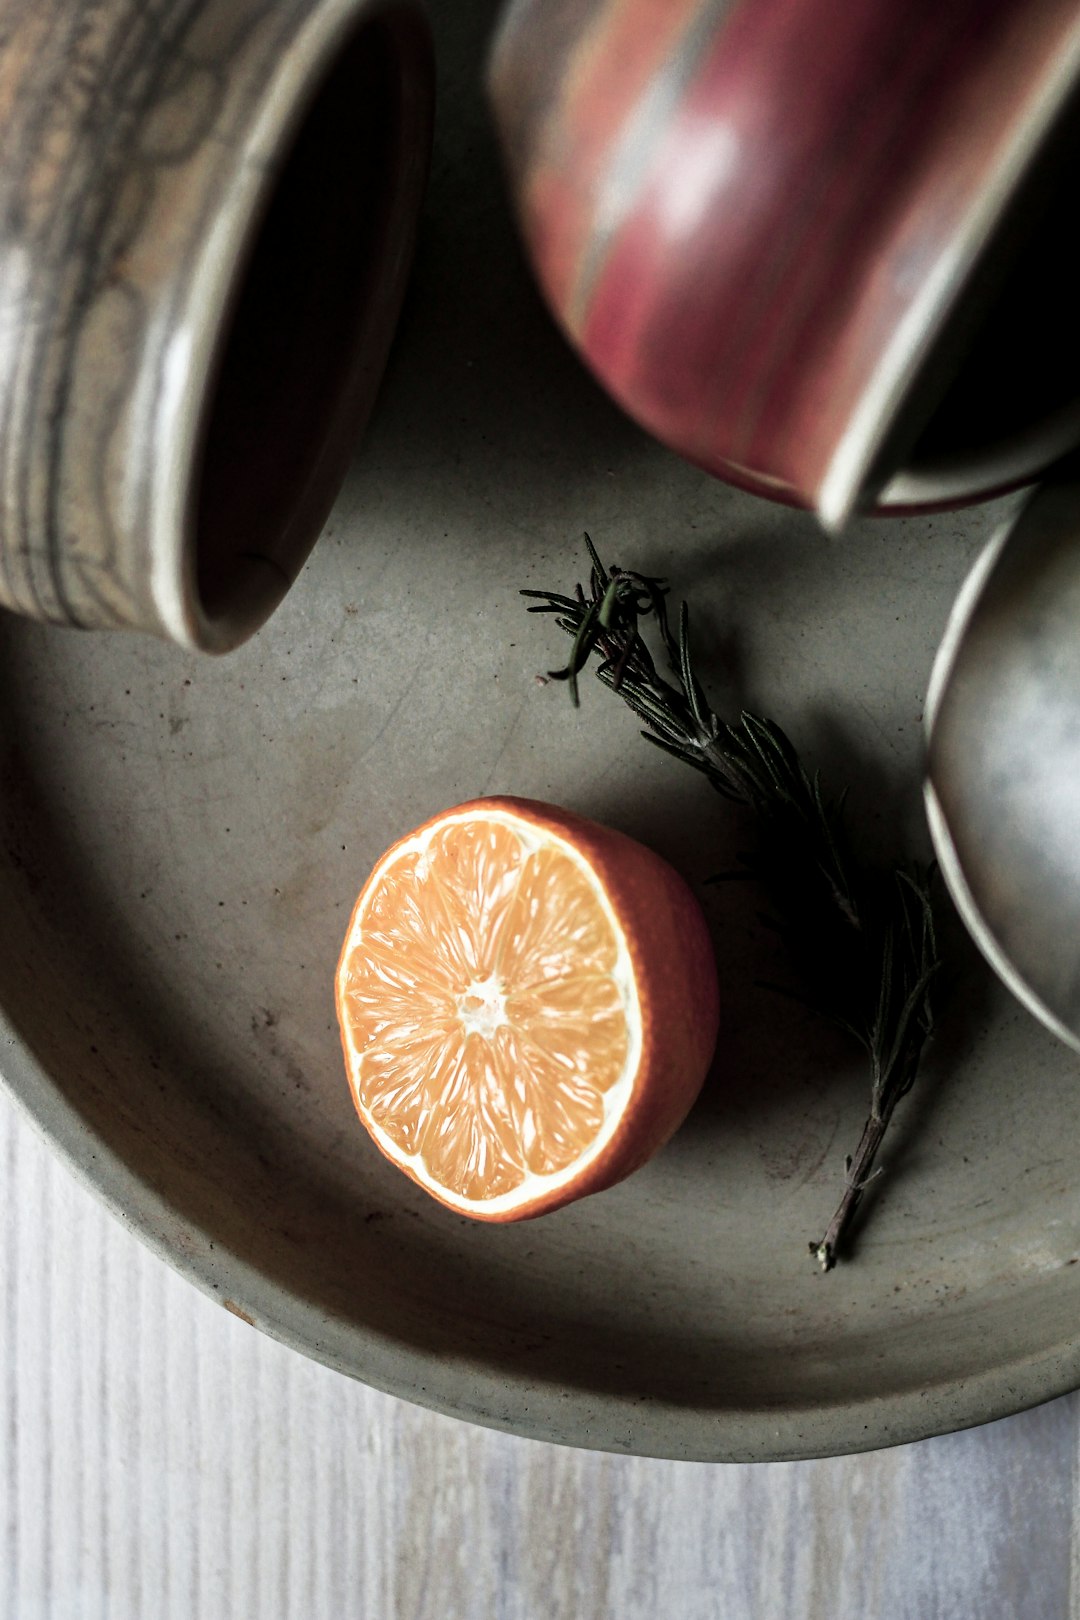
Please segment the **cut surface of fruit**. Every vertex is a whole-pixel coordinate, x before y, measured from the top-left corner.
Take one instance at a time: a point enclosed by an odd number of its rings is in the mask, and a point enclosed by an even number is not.
[[[482,1219],[507,1220],[541,1212],[609,1184],[647,1158],[685,1114],[705,1074],[715,1031],[715,971],[700,912],[681,879],[655,855],[617,833],[550,807],[512,800],[485,800],[446,812],[393,847],[377,865],[356,904],[338,967],[337,1004],[349,1080],[360,1117],[382,1152],[445,1205]],[[650,965],[639,936],[647,912],[693,912],[712,976],[713,997],[697,995],[707,1028],[691,1049],[691,1075],[652,1062],[661,989],[680,962]],[[686,986],[692,997],[709,974],[698,972]],[[659,1106],[645,1094],[657,1085],[666,1090]]]

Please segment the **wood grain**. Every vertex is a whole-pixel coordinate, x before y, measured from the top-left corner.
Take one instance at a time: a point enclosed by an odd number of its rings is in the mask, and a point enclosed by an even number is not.
[[[1017,1620],[1058,1620],[1080,1613],[1076,1564],[1078,1402],[1074,1396],[979,1430],[861,1457],[757,1466],[680,1464],[565,1450],[471,1427],[374,1393],[278,1346],[202,1296],[148,1253],[84,1192],[3,1098],[0,1102],[0,1620],[524,1620],[622,1620],[805,1617],[809,1620]]]

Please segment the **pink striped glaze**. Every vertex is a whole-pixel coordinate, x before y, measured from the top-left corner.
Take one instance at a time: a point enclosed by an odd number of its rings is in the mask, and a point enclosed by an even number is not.
[[[490,81],[522,224],[538,276],[556,315],[597,376],[631,415],[666,443],[714,474],[766,495],[813,507],[834,525],[868,500],[868,481],[883,442],[989,233],[1024,180],[1080,72],[1080,5],[1070,0],[846,0],[552,0],[514,0],[496,41]],[[959,498],[976,498],[1017,479],[1004,464],[976,476]],[[886,488],[881,505],[934,506],[934,497],[893,502]]]

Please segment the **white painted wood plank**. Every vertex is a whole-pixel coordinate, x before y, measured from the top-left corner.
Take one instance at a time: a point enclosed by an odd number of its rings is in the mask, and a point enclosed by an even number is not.
[[[0,1105],[0,1620],[517,1620],[715,1620],[865,1620],[1061,1620],[1078,1610],[1069,1593],[1079,1407],[1073,1397],[982,1430],[863,1457],[754,1467],[713,1467],[573,1452],[493,1434],[412,1408],[339,1377],[255,1333],[172,1274],[95,1204],[2,1098]]]

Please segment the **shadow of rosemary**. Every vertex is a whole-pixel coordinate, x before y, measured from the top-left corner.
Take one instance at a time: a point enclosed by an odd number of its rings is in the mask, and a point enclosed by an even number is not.
[[[666,581],[620,567],[606,567],[586,534],[590,573],[571,593],[526,589],[533,613],[549,614],[572,640],[569,661],[548,676],[567,683],[573,704],[579,704],[579,678],[591,664],[601,683],[624,702],[641,722],[645,739],[703,776],[710,787],[754,824],[754,843],[730,869],[713,873],[711,882],[751,881],[764,899],[766,916],[780,937],[795,978],[774,988],[807,1002],[864,1048],[869,1069],[870,1102],[862,1133],[846,1163],[842,1194],[821,1238],[809,1242],[810,1251],[823,1271],[830,1271],[846,1248],[855,1215],[875,1174],[875,1161],[897,1104],[912,1089],[934,1021],[932,990],[940,974],[932,870],[910,860],[869,861],[857,850],[844,814],[844,794],[831,798],[778,723],[743,709],[731,720],[713,710],[692,654],[688,603],[672,622]]]

